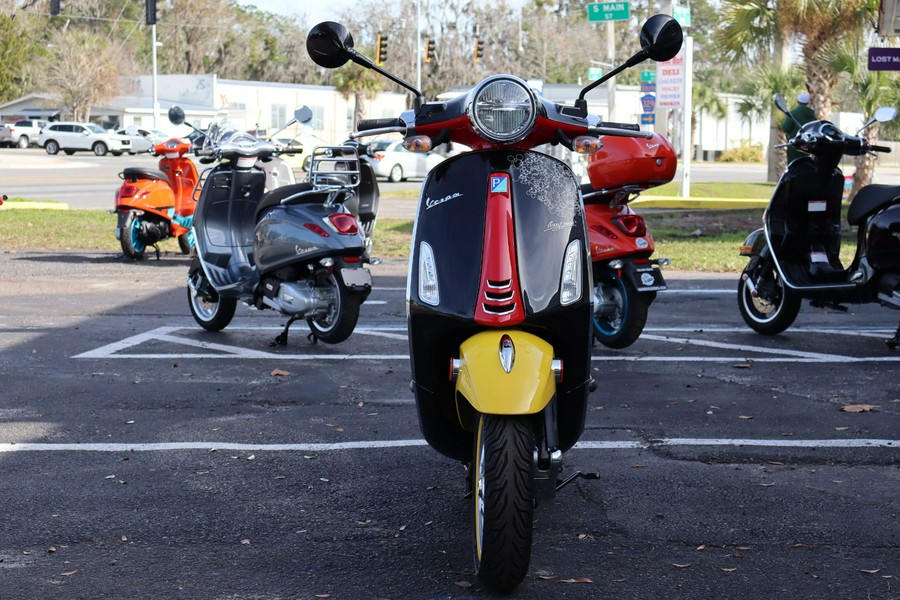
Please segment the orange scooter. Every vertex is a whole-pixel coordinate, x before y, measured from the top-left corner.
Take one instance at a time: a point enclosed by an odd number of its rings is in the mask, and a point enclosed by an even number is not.
[[[607,347],[624,349],[638,339],[645,325],[649,307],[659,291],[667,289],[660,267],[670,263],[667,258],[651,259],[656,245],[642,217],[627,205],[642,191],[671,181],[676,171],[676,156],[672,145],[660,134],[654,133],[652,138],[602,136],[602,149],[590,155],[587,169],[590,183],[582,186],[593,271],[594,293],[593,333],[595,339]]]
[[[120,174],[124,184],[116,191],[115,210],[118,217],[115,233],[125,256],[134,260],[141,260],[147,246],[153,246],[159,259],[158,242],[171,237],[177,237],[181,253],[189,254],[192,246],[190,229],[184,227],[185,219],[192,217],[196,203],[193,193],[199,179],[198,172],[193,162],[185,156],[191,149],[191,145],[183,140],[173,138],[152,147],[154,154],[161,156],[158,170],[144,167],[127,167]]]

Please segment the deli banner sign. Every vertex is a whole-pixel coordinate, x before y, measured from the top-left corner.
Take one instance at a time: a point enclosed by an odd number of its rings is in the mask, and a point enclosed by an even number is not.
[[[868,56],[868,69],[871,71],[900,71],[900,48],[870,48]]]

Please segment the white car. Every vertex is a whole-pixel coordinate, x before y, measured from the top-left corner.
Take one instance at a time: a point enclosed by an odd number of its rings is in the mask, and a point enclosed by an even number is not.
[[[435,152],[422,153],[409,151],[402,146],[402,141],[380,140],[374,140],[369,146],[370,161],[377,177],[383,177],[392,182],[398,182],[410,178],[425,178],[432,168],[441,162],[445,157]]]
[[[70,155],[77,151],[91,151],[98,156],[105,156],[108,152],[117,156],[131,150],[131,140],[129,136],[116,134],[108,131],[93,123],[59,122],[54,122],[43,128],[38,137],[38,143],[48,154],[55,155],[61,150]]]
[[[134,154],[149,152],[156,144],[166,141],[172,137],[159,130],[149,130],[137,128],[132,125],[126,128],[117,130],[117,134],[126,136],[131,139],[131,149],[127,152]]]

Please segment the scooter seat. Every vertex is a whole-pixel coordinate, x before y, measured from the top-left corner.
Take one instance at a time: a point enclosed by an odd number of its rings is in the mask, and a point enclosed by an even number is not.
[[[122,178],[126,180],[135,180],[144,179],[159,180],[171,185],[169,179],[165,173],[156,169],[141,167],[126,167],[122,172]]]
[[[853,226],[859,225],[865,218],[883,207],[891,204],[900,197],[900,186],[877,184],[873,184],[862,187],[851,203],[847,215],[848,223]]]
[[[274,206],[280,205],[283,200],[298,193],[313,190],[313,186],[307,182],[279,187],[266,193],[260,201],[257,207],[255,215],[255,222],[258,222],[265,211]],[[324,203],[328,196],[328,192],[324,191],[320,193],[309,194],[297,199],[293,204],[317,203]]]

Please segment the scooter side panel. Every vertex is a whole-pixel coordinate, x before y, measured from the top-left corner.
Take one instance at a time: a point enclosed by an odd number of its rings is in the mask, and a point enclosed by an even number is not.
[[[358,256],[363,253],[365,246],[365,239],[360,229],[354,234],[342,234],[331,229],[327,223],[328,215],[334,212],[345,212],[341,206],[329,208],[317,203],[308,203],[288,206],[278,206],[263,211],[264,215],[256,226],[254,242],[254,254],[257,265],[263,274],[295,263],[315,260],[327,256]],[[312,229],[305,227],[305,224],[316,225]],[[316,232],[326,233],[327,237]]]

